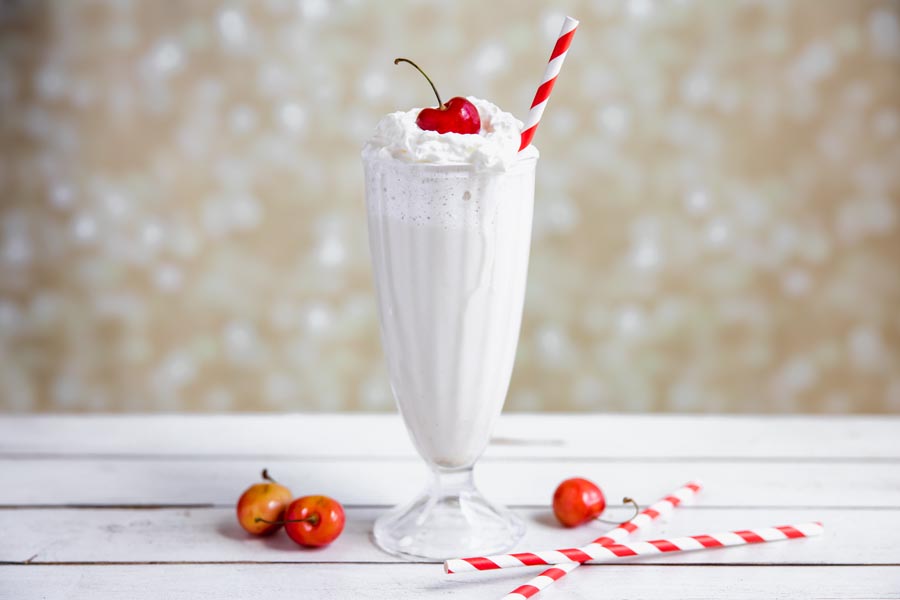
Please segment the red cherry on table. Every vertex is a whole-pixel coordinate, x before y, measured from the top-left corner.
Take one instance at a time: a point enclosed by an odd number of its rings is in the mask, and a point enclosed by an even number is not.
[[[420,129],[443,133],[478,134],[481,128],[480,116],[474,104],[462,97],[451,98],[447,103],[442,103],[436,88],[431,80],[417,64],[405,58],[396,58],[394,64],[405,62],[409,63],[423,75],[431,86],[437,98],[438,108],[425,108],[420,111],[416,120],[417,125]]]
[[[344,527],[345,521],[345,515],[342,505],[330,497],[319,495],[300,497],[293,501],[288,507],[284,515],[285,531],[292,540],[300,545],[310,547],[318,547],[328,545],[340,535]]]
[[[280,521],[292,497],[290,490],[269,477],[267,470],[263,470],[262,477],[266,482],[253,485],[242,494],[236,506],[237,518],[240,525],[250,534],[262,536],[272,534],[281,527]]]
[[[581,478],[573,478],[563,481],[557,488],[553,497],[553,510],[557,519],[566,527],[574,527],[596,518],[602,513],[606,506],[605,498],[599,487],[589,480]]]

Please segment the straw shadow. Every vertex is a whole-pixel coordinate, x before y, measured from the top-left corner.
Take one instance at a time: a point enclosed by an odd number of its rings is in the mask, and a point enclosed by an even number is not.
[[[466,574],[444,575],[437,579],[422,584],[418,589],[430,592],[440,591],[447,592],[464,588],[472,589],[477,586],[487,583],[502,581],[511,589],[516,587],[540,572],[532,568],[525,568],[521,569],[513,569],[488,571]]]

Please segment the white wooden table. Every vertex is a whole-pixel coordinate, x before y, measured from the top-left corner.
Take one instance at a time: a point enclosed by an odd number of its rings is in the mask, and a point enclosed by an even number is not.
[[[39,599],[358,598],[498,598],[537,573],[534,569],[446,576],[438,564],[408,564],[378,550],[368,538],[373,519],[388,506],[411,497],[424,482],[425,472],[396,415],[222,416],[16,416],[0,418],[0,599]],[[629,494],[645,505],[691,478],[701,478],[707,486],[695,505],[678,510],[652,532],[653,538],[822,519],[827,527],[824,538],[664,556],[618,564],[583,567],[537,598],[900,598],[900,418],[505,415],[475,475],[486,495],[515,508],[529,524],[519,550],[581,545],[602,531],[600,523],[569,531],[555,526],[547,504],[558,481],[577,474],[595,480],[613,501]],[[266,539],[249,539],[236,524],[233,506],[242,490],[255,481],[264,466],[299,495],[322,493],[338,498],[348,510],[346,531],[330,548],[314,551],[299,549],[282,534]],[[610,508],[613,518],[627,517],[626,508]]]

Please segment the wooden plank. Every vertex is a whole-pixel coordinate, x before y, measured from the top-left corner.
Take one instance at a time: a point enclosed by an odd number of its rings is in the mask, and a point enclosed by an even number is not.
[[[502,457],[582,457],[679,459],[703,457],[724,460],[736,458],[763,458],[900,459],[900,416],[763,416],[540,414],[511,414],[502,416],[487,456]],[[0,418],[0,454],[86,454],[146,456],[225,455],[243,458],[325,456],[348,457],[406,457],[415,454],[398,414],[334,414],[240,415],[34,416],[7,416]]]
[[[368,460],[314,459],[294,460],[214,459],[197,460],[52,460],[12,459],[0,460],[0,505],[34,505],[97,504],[105,505],[188,504],[232,505],[243,490],[258,478],[259,469],[266,466],[297,495],[319,493],[330,495],[349,505],[389,505],[409,500],[422,488],[428,474],[419,460]],[[892,463],[866,463],[746,462],[737,464],[714,461],[685,460],[676,463],[587,461],[575,463],[565,460],[507,462],[499,460],[486,460],[476,468],[476,479],[488,497],[504,504],[546,506],[559,481],[578,474],[598,482],[612,502],[628,495],[646,505],[690,479],[701,478],[707,486],[701,501],[706,506],[828,506],[855,507],[900,506],[900,469]]]
[[[229,565],[63,566],[0,566],[0,590],[5,598],[20,600],[95,600],[99,598],[127,598],[131,600],[195,600],[199,598],[289,598],[398,600],[440,598],[498,598],[524,582],[523,573],[492,572],[452,578],[435,573],[432,565],[332,565],[328,564],[256,565]],[[900,567],[674,567],[638,565],[632,566],[587,566],[562,580],[539,597],[581,600],[604,598],[667,600],[672,598],[754,600],[761,598],[876,600],[900,598]]]
[[[0,527],[5,541],[0,546],[0,562],[39,563],[76,562],[222,562],[239,561],[262,562],[404,562],[377,549],[369,539],[373,521],[383,510],[348,508],[346,530],[336,542],[325,549],[312,551],[299,548],[281,532],[269,538],[253,538],[238,527],[232,508],[210,509],[0,510]],[[896,541],[884,531],[900,531],[900,510],[846,509],[693,509],[679,509],[667,523],[661,523],[639,540],[822,520],[828,532],[822,538],[643,558],[640,562],[675,564],[764,564],[781,563],[804,564],[900,564]],[[530,551],[583,545],[610,528],[600,523],[575,529],[559,527],[547,509],[524,509],[518,511],[528,525],[528,533],[515,550]],[[609,513],[624,519],[629,512],[618,508]]]

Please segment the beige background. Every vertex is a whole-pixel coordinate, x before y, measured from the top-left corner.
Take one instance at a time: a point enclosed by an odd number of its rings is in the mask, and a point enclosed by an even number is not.
[[[428,70],[444,95],[478,94],[523,117],[565,12],[583,21],[535,142],[542,149],[531,269],[521,343],[507,408],[517,410],[900,412],[900,2],[803,1],[391,2],[350,1],[162,2],[3,2],[0,10],[0,408],[7,411],[84,410],[384,410],[393,406],[382,363],[366,245],[359,149],[382,113],[431,102],[430,89],[411,69],[390,64],[395,55],[411,57]]]

